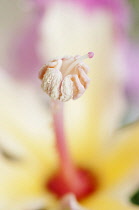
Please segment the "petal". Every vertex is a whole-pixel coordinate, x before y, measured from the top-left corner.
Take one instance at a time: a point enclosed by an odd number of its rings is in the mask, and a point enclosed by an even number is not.
[[[103,178],[104,186],[111,186],[116,184],[125,177],[134,169],[136,168],[139,162],[139,143],[138,139],[139,133],[139,124],[132,128],[122,132],[118,134],[117,138],[115,137],[113,141],[113,146],[105,148],[105,152],[103,154],[102,152],[103,159],[103,164],[101,164],[103,173]],[[116,143],[114,145],[114,142],[118,142]]]
[[[54,138],[53,133],[51,126],[51,117],[49,112],[47,108],[47,104],[43,104],[40,99],[40,95],[33,86],[26,84],[26,86],[22,83],[17,83],[13,80],[7,76],[3,76],[1,71],[0,83],[0,87],[3,91],[0,91],[0,98],[4,98],[1,100],[0,113],[1,118],[0,123],[0,146],[6,151],[12,155],[16,156],[20,160],[16,161],[8,160],[4,158],[0,151],[0,162],[1,160],[0,169],[0,209],[23,209],[21,208],[16,208],[16,204],[27,203],[26,200],[30,200],[40,198],[45,196],[45,200],[47,196],[47,203],[51,205],[54,203],[54,198],[51,203],[51,195],[47,194],[47,190],[44,190],[44,181],[48,180],[50,175],[53,173],[54,167],[58,164],[57,161],[56,155],[54,151],[53,142]],[[25,209],[28,207],[23,205]]]
[[[103,210],[136,210],[137,208],[133,205],[132,205],[129,203],[128,202],[126,203],[116,196],[109,191],[110,192],[106,191],[100,191],[102,192],[98,192],[97,195],[93,195],[89,197],[83,201],[83,205],[90,209]]]

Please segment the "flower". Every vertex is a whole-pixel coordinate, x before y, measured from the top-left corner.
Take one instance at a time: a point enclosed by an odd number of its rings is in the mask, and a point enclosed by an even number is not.
[[[120,18],[124,13],[120,12],[119,18],[114,19],[116,13],[119,9],[122,1],[99,1],[100,5],[96,3],[93,12],[87,14],[83,7],[76,7],[72,1],[67,7],[67,2],[58,3],[56,0],[51,6],[49,12],[45,15],[41,25],[41,35],[40,44],[44,58],[48,57],[48,52],[50,57],[69,53],[73,54],[80,51],[81,54],[93,48],[95,52],[96,56],[93,66],[93,71],[89,74],[93,82],[86,93],[79,100],[66,103],[65,127],[67,132],[68,142],[72,157],[75,164],[84,168],[96,175],[99,184],[96,191],[81,201],[81,205],[85,208],[101,210],[106,210],[110,209],[117,210],[133,210],[137,207],[130,201],[131,197],[137,192],[138,178],[139,144],[138,139],[139,133],[138,124],[115,133],[118,124],[125,109],[125,102],[123,92],[123,84],[125,80],[123,72],[125,64],[122,54],[123,46],[121,42],[121,34],[118,29],[123,30],[124,19]],[[59,200],[46,186],[57,169],[59,161],[54,145],[54,134],[52,128],[52,121],[48,106],[44,101],[40,94],[39,87],[35,86],[31,83],[22,83],[14,80],[6,75],[1,76],[0,88],[4,91],[0,91],[1,104],[0,111],[1,119],[0,124],[1,132],[0,145],[1,165],[0,182],[1,188],[0,190],[1,208],[7,210],[7,209],[44,208],[52,209],[57,207]],[[110,5],[119,5],[112,10]],[[59,39],[63,33],[63,39]],[[108,7],[104,6],[106,2]],[[1,73],[5,74],[1,69]],[[28,73],[24,74],[28,77]]]
[[[34,205],[50,208],[55,206],[56,198],[48,189],[44,188],[44,184],[50,179],[58,165],[58,160],[52,139],[54,139],[52,130],[50,126],[51,118],[49,113],[45,105],[41,103],[40,98],[33,86],[25,86],[21,83],[17,84],[10,78],[4,75],[0,83],[2,90],[0,98],[3,98],[1,105],[0,114],[2,119],[0,124],[1,130],[1,137],[0,141],[1,151],[1,170],[0,179],[1,189],[0,194],[1,204],[5,210],[9,208],[16,209],[16,206],[20,206],[21,210],[26,206],[31,206],[34,202]],[[97,175],[99,186],[96,192],[82,201],[82,205],[90,209],[96,209],[100,210],[105,209],[131,209],[129,210],[136,208],[129,201],[131,195],[135,192],[138,181],[138,172],[139,150],[138,137],[139,133],[138,129],[138,125],[127,130],[124,130],[118,133],[114,136],[109,144],[103,144],[101,138],[98,138],[99,130],[96,126],[91,127],[91,122],[93,119],[87,114],[86,116],[89,128],[85,126],[80,135],[76,132],[75,134],[75,128],[78,129],[79,124],[72,123],[70,128],[73,132],[68,131],[69,142],[74,162],[79,166],[86,168]],[[2,149],[13,157],[12,159],[7,158],[2,151]],[[88,112],[92,110],[84,110]],[[75,112],[71,114],[77,114]]]

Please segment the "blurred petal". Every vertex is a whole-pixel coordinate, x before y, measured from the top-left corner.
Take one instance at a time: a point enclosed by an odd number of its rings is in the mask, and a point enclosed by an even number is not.
[[[21,23],[21,28],[16,32],[15,39],[11,47],[9,59],[7,67],[17,76],[21,78],[29,78],[35,75],[37,69],[42,65],[44,61],[40,52],[39,39],[40,41],[40,25],[43,17],[45,13],[48,14],[50,9],[56,2],[59,4],[65,4],[65,1],[61,0],[57,1],[37,0],[30,0],[28,3],[26,0],[26,8],[31,1],[32,3],[32,9],[29,16],[27,16],[27,20],[24,21],[24,23]],[[112,17],[115,24],[115,36],[123,35],[124,31],[123,30],[129,21],[128,16],[129,13],[128,8],[126,1],[114,0],[113,1],[107,0],[77,0],[75,1],[71,0],[66,2],[67,5],[72,3],[74,7],[78,6],[83,8],[85,12],[86,9],[90,11],[90,14],[100,10],[108,12]],[[44,55],[47,56],[48,52]],[[47,39],[47,37],[44,38]]]
[[[39,50],[39,47],[40,31],[39,29],[42,18],[44,14],[47,2],[48,1],[32,1],[32,6],[30,9],[29,13],[21,24],[21,25],[17,30],[13,39],[12,42],[9,52],[9,58],[7,62],[7,69],[9,69],[14,77],[21,78],[19,79],[24,79],[37,78],[37,71],[43,63]],[[27,4],[30,2],[23,2]]]
[[[118,25],[123,28],[124,27],[128,24],[129,18],[129,10],[127,2],[124,0],[120,1],[120,0],[87,0],[71,0],[69,1],[74,2],[74,4],[78,6],[79,5],[83,6],[83,7],[91,12],[93,11],[93,12],[101,9],[111,13],[111,14],[115,20],[117,24],[116,28]],[[120,29],[121,31],[121,28],[117,28],[118,30]]]
[[[45,190],[44,183],[49,177],[51,173],[53,173],[54,166],[57,164],[56,157],[53,146],[53,135],[51,127],[51,121],[49,113],[45,105],[41,102],[40,97],[37,93],[33,86],[28,86],[21,83],[17,83],[9,77],[1,70],[0,85],[1,92],[0,93],[1,102],[0,111],[1,120],[0,123],[0,157],[1,161],[0,170],[1,171],[0,178],[0,204],[6,199],[7,204],[3,204],[5,209],[9,209],[8,205],[12,206],[17,204],[17,202],[22,202],[27,199],[34,197],[43,197],[47,195],[47,190]],[[48,194],[48,204],[50,199]],[[7,158],[7,154],[11,158]],[[49,150],[50,152],[45,152]]]
[[[105,156],[103,164],[101,163],[103,174],[104,182],[104,186],[113,186],[124,179],[127,175],[128,174],[138,166],[139,158],[139,143],[138,139],[139,133],[139,124],[135,125],[137,126],[130,127],[132,128],[125,130],[116,135],[112,142],[106,150],[102,154],[103,158]]]
[[[116,196],[113,196],[115,195],[111,193],[113,192],[110,192],[104,191],[99,193],[95,196],[91,196],[84,201],[83,204],[84,205],[88,208],[92,209],[103,210],[101,209],[106,210],[134,210],[138,209],[133,205],[129,205],[129,203],[124,203],[121,199]]]
[[[127,81],[126,92],[128,95],[129,99],[135,101],[139,101],[139,64],[138,60],[139,56],[139,47],[137,46],[133,46],[128,48],[127,57],[128,70]]]

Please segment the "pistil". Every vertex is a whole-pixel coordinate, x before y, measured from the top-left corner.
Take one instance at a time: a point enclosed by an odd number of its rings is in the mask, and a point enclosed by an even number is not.
[[[88,195],[93,192],[97,189],[97,184],[96,177],[92,175],[89,171],[76,167],[74,163],[73,162],[68,149],[66,136],[64,131],[65,131],[64,125],[63,104],[62,102],[53,101],[52,111],[53,113],[53,124],[56,141],[56,149],[58,153],[59,157],[59,170],[52,177],[49,181],[47,185],[48,188],[55,194],[59,197],[61,197],[66,194],[69,193],[74,193],[74,194],[79,200],[86,197]]]
[[[66,136],[64,130],[65,130],[64,125],[64,107],[62,102],[54,101],[52,103],[53,124],[53,126],[56,140],[56,144],[57,150],[59,154],[60,163],[61,167],[61,169],[70,168],[72,168],[71,158],[70,157],[67,145]]]
[[[41,68],[39,75],[39,77],[42,81],[42,87],[45,92],[52,98],[52,104],[53,126],[55,135],[56,145],[56,149],[59,156],[59,169],[51,178],[47,184],[48,189],[59,197],[61,197],[68,193],[72,193],[79,199],[83,198],[96,190],[97,186],[97,182],[95,177],[88,171],[75,166],[75,163],[73,162],[68,149],[67,142],[64,125],[64,102],[65,102],[71,99],[76,99],[80,97],[85,91],[88,85],[89,81],[87,74],[88,68],[82,61],[87,58],[91,58],[94,56],[93,52],[89,52],[89,53],[83,56],[78,56],[67,58],[63,58],[55,60],[50,62],[46,65]],[[65,76],[63,72],[67,73]],[[74,74],[69,74],[72,72]]]
[[[80,57],[70,65],[66,71],[66,74],[69,74],[72,69],[78,64],[82,61],[89,58],[93,58],[94,54],[93,52],[88,52],[88,53]]]

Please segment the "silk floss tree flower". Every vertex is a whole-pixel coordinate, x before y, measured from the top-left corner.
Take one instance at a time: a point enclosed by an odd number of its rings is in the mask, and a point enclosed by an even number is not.
[[[79,57],[63,58],[54,59],[40,70],[40,79],[42,79],[42,87],[52,98],[57,99],[52,105],[52,115],[39,95],[33,85],[13,82],[13,78],[8,78],[4,76],[0,84],[2,88],[1,123],[1,156],[2,160],[1,173],[1,204],[3,209],[37,209],[41,208],[54,209],[80,209],[85,208],[101,210],[109,209],[118,210],[130,210],[139,208],[135,204],[137,204],[138,188],[138,172],[139,150],[138,135],[139,137],[138,125],[121,131],[114,135],[115,130],[123,112],[125,106],[122,92],[123,88],[125,63],[122,55],[123,49],[122,41],[124,38],[126,15],[126,4],[124,7],[124,1],[104,1],[52,1],[39,26],[40,34],[40,51],[43,57],[45,63],[48,57],[52,58],[56,56],[83,54],[93,49],[95,53],[95,58],[93,63],[88,62],[91,69],[89,76],[92,82],[85,94],[77,100],[64,103],[66,95],[66,100],[80,96],[84,91],[88,83],[87,68],[84,64],[77,65]],[[55,90],[53,86],[55,80],[50,80],[50,76],[55,77],[55,73],[61,77]],[[63,86],[66,76],[70,85],[70,92]],[[65,105],[65,117],[63,122],[63,110],[61,103]],[[74,195],[79,199],[80,205],[75,202]],[[73,71],[71,65],[77,61],[75,68]],[[72,79],[74,73],[79,80]],[[67,135],[67,141],[65,141],[65,132]],[[64,73],[60,64],[63,64]],[[68,62],[69,67],[66,67],[66,62]],[[84,77],[80,76],[82,71]],[[63,195],[67,196],[62,200]],[[66,71],[70,67],[70,71]],[[53,90],[57,95],[53,94]],[[66,151],[68,147],[70,151]],[[86,82],[81,78],[86,79]],[[56,144],[54,139],[57,139]]]

